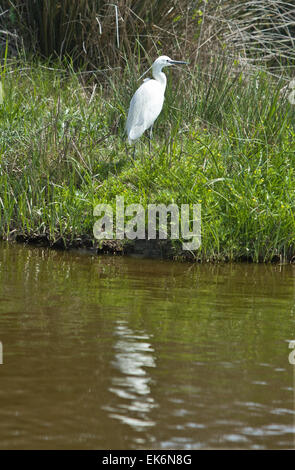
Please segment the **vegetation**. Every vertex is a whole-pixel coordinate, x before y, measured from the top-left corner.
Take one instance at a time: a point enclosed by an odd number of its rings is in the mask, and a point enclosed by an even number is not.
[[[123,195],[126,203],[142,203],[145,207],[150,203],[202,204],[202,246],[193,256],[201,260],[240,260],[267,261],[292,258],[295,253],[295,174],[294,136],[295,108],[288,99],[290,66],[276,63],[271,72],[244,59],[233,59],[229,48],[221,42],[219,48],[210,52],[205,44],[202,54],[194,55],[203,43],[212,41],[209,27],[205,30],[201,9],[196,21],[200,28],[194,38],[194,49],[184,42],[171,41],[176,59],[191,57],[191,65],[183,69],[167,69],[168,82],[163,112],[156,122],[150,154],[147,137],[140,140],[133,160],[133,151],[125,145],[124,126],[131,96],[140,83],[136,80],[146,70],[147,50],[138,40],[136,50],[128,51],[127,44],[120,52],[119,67],[100,67],[89,71],[90,61],[79,68],[74,60],[65,57],[42,59],[9,58],[9,42],[3,49],[1,77],[4,92],[0,112],[0,234],[5,239],[43,239],[52,244],[73,245],[93,242],[93,208],[99,203],[115,204],[116,195]],[[151,38],[153,58],[165,50]],[[181,254],[180,243],[173,245],[174,256]]]
[[[178,44],[184,46],[191,42],[188,38],[194,39],[195,29],[201,14],[200,6],[203,0],[193,1],[184,0],[168,2],[164,0],[143,1],[139,0],[118,0],[111,2],[104,0],[4,0],[3,10],[7,12],[3,17],[3,29],[7,28],[12,45],[16,50],[22,47],[22,40],[28,49],[43,58],[61,59],[70,57],[72,62],[76,65],[90,68],[120,65],[125,62],[125,53],[129,59],[138,55],[138,50],[145,51],[147,57],[157,54],[159,46],[170,44],[168,52]],[[16,34],[10,34],[15,30]]]

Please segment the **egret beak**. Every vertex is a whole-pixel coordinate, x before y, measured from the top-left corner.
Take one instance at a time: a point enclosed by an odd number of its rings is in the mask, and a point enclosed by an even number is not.
[[[182,61],[171,60],[169,63],[172,65],[176,65],[183,64],[188,65],[189,63],[190,62]]]

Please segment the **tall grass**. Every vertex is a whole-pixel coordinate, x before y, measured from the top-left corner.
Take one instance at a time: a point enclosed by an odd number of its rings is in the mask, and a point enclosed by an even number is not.
[[[125,64],[125,57],[131,63],[141,50],[141,56],[154,57],[159,51],[172,56],[177,54],[189,56],[191,60],[206,63],[213,50],[216,56],[224,47],[232,57],[246,59],[261,66],[262,62],[272,67],[280,67],[282,63],[286,65],[294,64],[295,54],[294,42],[295,22],[295,8],[292,2],[281,0],[240,1],[234,0],[182,0],[166,2],[165,0],[116,0],[112,2],[100,0],[3,0],[0,6],[0,55],[2,45],[8,36],[12,50],[25,48],[26,54],[38,54],[45,58],[70,58],[75,65],[89,69],[108,66],[120,66]]]
[[[178,49],[189,41],[187,37],[189,31],[194,34],[192,23],[196,23],[196,12],[203,1],[192,2],[185,0],[167,2],[163,0],[144,1],[140,0],[118,0],[111,2],[104,0],[37,0],[4,0],[3,13],[3,22],[7,21],[7,31],[14,28],[24,41],[26,50],[40,55],[44,58],[53,60],[71,57],[71,61],[77,66],[90,68],[121,65],[127,55],[129,62],[141,51],[142,55],[153,55],[163,47],[168,54],[178,43]]]
[[[242,55],[250,58],[261,66],[262,62],[269,64],[273,68],[280,67],[282,63],[286,65],[292,63],[294,66],[295,52],[294,44],[295,22],[295,3],[281,0],[260,0],[259,2],[252,0],[248,0],[245,2],[234,1],[230,2],[222,2],[221,10],[219,18],[226,26],[223,31],[223,38],[227,45],[236,52],[238,51]]]
[[[108,75],[108,86],[102,85],[99,73],[90,80],[87,72],[75,72],[68,63],[66,69],[59,63],[55,66],[38,63],[34,65],[7,63],[5,77],[5,99],[0,108],[0,231],[3,238],[43,238],[52,244],[72,245],[85,241],[92,243],[93,207],[98,203],[107,202],[114,206],[116,195],[123,195],[126,203],[142,203],[145,207],[150,203],[202,203],[202,246],[195,255],[198,259],[249,259],[261,261],[292,257],[295,253],[294,192],[294,125],[295,107],[279,92],[285,83],[276,80],[262,70],[250,75],[237,64],[230,64],[226,58],[220,56],[206,70],[198,66],[169,70],[165,104],[155,127],[151,156],[145,137],[138,143],[135,160],[126,145],[124,126],[130,98],[138,84],[136,80],[141,72],[126,66],[119,76],[114,69]],[[180,253],[177,242],[174,247],[175,256]]]

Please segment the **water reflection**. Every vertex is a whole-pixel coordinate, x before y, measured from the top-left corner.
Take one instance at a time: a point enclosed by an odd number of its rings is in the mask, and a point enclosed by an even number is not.
[[[0,366],[0,447],[4,449],[17,448],[128,449],[141,447],[166,449],[227,448],[295,448],[294,367],[289,364],[289,341],[295,339],[294,318],[295,266],[225,265],[196,265],[124,258],[90,256],[0,243],[0,340],[3,344],[4,364]]]
[[[115,326],[115,335],[117,338],[114,347],[114,360],[112,364],[116,371],[112,378],[112,386],[109,390],[119,399],[114,407],[107,408],[111,417],[117,419],[126,424],[139,431],[144,428],[155,426],[155,421],[149,418],[150,411],[157,406],[151,394],[151,378],[149,374],[148,368],[156,367],[154,356],[154,350],[149,341],[149,335],[142,332],[134,332],[128,325],[127,321],[119,320]],[[121,375],[117,375],[119,371]]]

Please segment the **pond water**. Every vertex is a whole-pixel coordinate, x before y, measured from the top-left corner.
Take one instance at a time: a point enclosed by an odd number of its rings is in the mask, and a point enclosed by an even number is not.
[[[3,350],[3,362],[0,366],[0,449],[7,449],[230,449],[246,449],[295,448],[295,423],[294,366],[289,363],[289,341],[295,340],[295,268],[290,265],[204,265],[121,257],[98,256],[75,251],[65,252],[0,243],[0,339]]]

